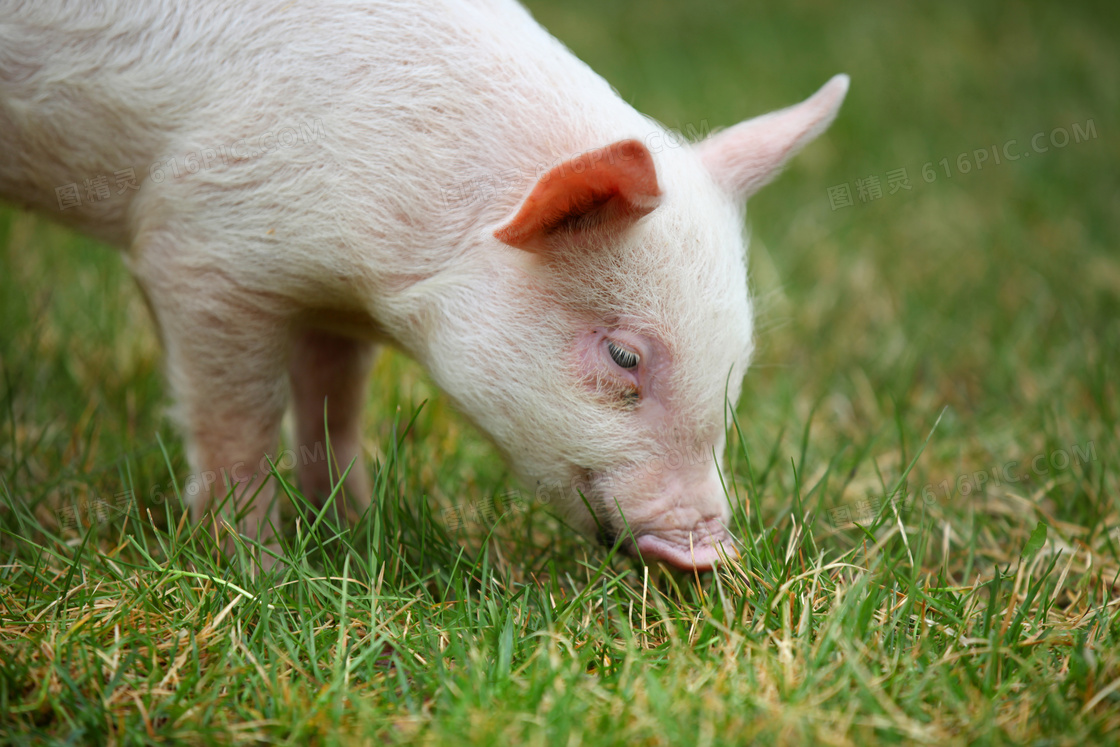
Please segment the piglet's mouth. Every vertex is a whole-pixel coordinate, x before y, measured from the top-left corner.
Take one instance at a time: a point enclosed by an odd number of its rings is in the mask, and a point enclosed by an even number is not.
[[[637,553],[646,564],[656,561],[661,561],[681,570],[692,571],[708,571],[725,558],[733,558],[737,555],[729,536],[721,541],[692,542],[691,545],[674,542],[652,534],[644,534],[636,538]]]
[[[735,558],[738,554],[735,547],[736,542],[727,532],[722,530],[715,534],[707,533],[699,537],[692,533],[675,533],[670,538],[653,533],[644,533],[636,536],[635,541],[625,540],[621,548],[630,555],[638,558],[647,564],[662,562],[678,569],[690,572],[706,571],[711,570],[726,558]]]

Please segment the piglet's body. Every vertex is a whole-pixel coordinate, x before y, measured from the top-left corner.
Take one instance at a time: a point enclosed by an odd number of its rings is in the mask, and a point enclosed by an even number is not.
[[[227,3],[36,2],[5,2],[0,17],[0,194],[119,246],[151,306],[166,348],[168,371],[193,470],[224,476],[244,499],[256,494],[241,530],[269,535],[276,517],[271,488],[259,471],[262,455],[275,452],[282,415],[293,400],[300,444],[322,442],[325,424],[340,464],[357,459],[346,486],[347,499],[359,510],[370,495],[361,460],[359,421],[365,381],[377,343],[393,343],[421,362],[457,405],[490,437],[526,483],[583,531],[623,539],[628,550],[686,568],[706,568],[733,549],[720,470],[727,397],[734,405],[751,352],[752,320],[744,263],[742,204],[833,119],[848,85],[840,75],[804,104],[733,127],[695,145],[653,148],[672,136],[633,109],[513,2]],[[304,467],[304,491],[321,496],[331,491],[324,461]],[[198,519],[225,493],[221,481],[192,497]]]

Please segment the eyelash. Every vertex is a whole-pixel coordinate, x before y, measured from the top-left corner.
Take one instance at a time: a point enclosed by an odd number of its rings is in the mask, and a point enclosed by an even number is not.
[[[608,340],[607,343],[608,352],[613,361],[623,369],[631,370],[637,367],[641,359],[639,354],[627,348],[621,346],[612,341]]]

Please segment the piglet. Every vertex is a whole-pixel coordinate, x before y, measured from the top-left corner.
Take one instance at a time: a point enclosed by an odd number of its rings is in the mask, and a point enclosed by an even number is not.
[[[849,83],[841,74],[799,105],[741,123],[691,145],[632,108],[511,0],[407,2],[221,2],[36,0],[7,4],[0,21],[0,196],[119,246],[151,309],[165,346],[167,373],[193,471],[210,477],[189,497],[193,519],[202,520],[231,490],[243,506],[238,529],[267,541],[273,539],[278,515],[266,471],[290,400],[300,446],[330,441],[338,464],[355,463],[343,487],[351,511],[367,507],[371,491],[362,462],[360,416],[368,373],[379,345],[392,344],[420,362],[446,394],[487,435],[533,492],[581,530],[644,558],[702,570],[735,551],[721,466],[726,408],[735,404],[752,351],[752,312],[745,266],[743,202],[834,119]],[[299,477],[305,492],[321,499],[332,491],[326,460],[305,460]]]

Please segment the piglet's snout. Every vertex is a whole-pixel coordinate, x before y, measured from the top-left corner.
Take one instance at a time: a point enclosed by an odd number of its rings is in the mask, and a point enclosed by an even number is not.
[[[685,570],[709,570],[723,558],[737,558],[736,542],[728,529],[731,519],[731,509],[714,463],[692,465],[633,473],[623,483],[633,490],[615,494],[621,516],[617,517],[620,530],[614,533],[623,541],[623,549],[648,563],[660,561]]]

